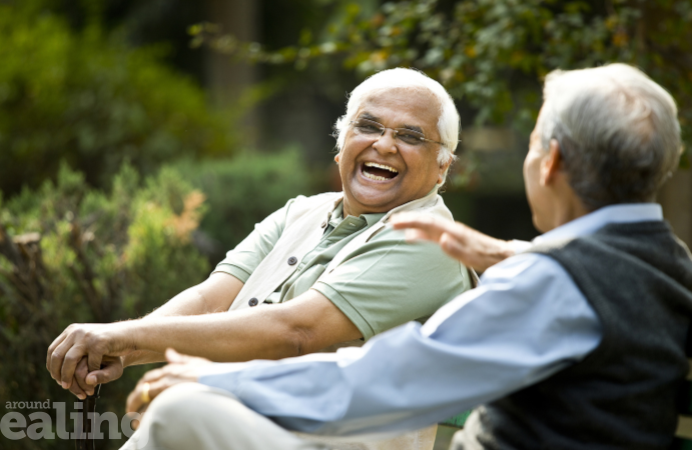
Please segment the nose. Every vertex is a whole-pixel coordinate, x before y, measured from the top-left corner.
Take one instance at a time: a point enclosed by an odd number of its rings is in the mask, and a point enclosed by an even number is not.
[[[372,143],[372,147],[381,153],[394,153],[397,151],[396,140],[396,133],[393,129],[385,128],[380,136]]]

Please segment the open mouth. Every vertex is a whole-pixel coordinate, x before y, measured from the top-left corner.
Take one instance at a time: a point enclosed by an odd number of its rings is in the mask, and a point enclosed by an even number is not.
[[[361,169],[362,172],[365,177],[377,181],[385,181],[390,180],[394,178],[398,175],[398,171],[393,167],[381,164],[370,162],[365,162]]]

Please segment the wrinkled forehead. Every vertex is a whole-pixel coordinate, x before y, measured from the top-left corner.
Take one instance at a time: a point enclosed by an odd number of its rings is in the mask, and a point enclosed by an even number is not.
[[[435,95],[429,90],[423,87],[416,86],[410,87],[396,87],[373,90],[363,97],[358,109],[362,109],[364,105],[368,104],[374,106],[387,106],[395,108],[409,108],[415,105],[421,113],[432,113],[439,116],[441,112],[441,106]]]
[[[386,89],[381,89],[369,93],[361,102],[356,113],[356,117],[364,117],[377,120],[392,119],[397,123],[389,123],[390,126],[399,126],[405,124],[424,126],[429,132],[438,132],[437,127],[441,112],[441,106],[435,95],[426,88],[418,87],[397,87]]]

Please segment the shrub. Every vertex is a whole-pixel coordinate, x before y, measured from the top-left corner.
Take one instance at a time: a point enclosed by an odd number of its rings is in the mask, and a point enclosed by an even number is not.
[[[168,167],[141,183],[135,170],[127,165],[115,176],[111,191],[107,193],[89,188],[82,175],[62,166],[56,183],[46,182],[37,190],[26,189],[0,209],[0,347],[2,351],[0,370],[0,402],[16,400],[33,401],[45,400],[73,402],[74,397],[57,386],[45,369],[46,352],[49,345],[71,322],[110,322],[143,315],[184,289],[202,281],[209,272],[208,264],[191,243],[190,237],[205,210],[203,194],[181,179],[180,175]],[[126,396],[144,369],[127,370],[121,379],[105,387],[99,411],[113,411],[121,418]],[[39,448],[64,448],[67,444],[59,440],[42,440]],[[14,442],[13,448],[36,448],[37,444],[27,439]],[[117,448],[115,440],[107,447]]]
[[[317,190],[315,186],[321,180],[303,163],[299,149],[289,148],[272,154],[252,152],[240,154],[232,159],[182,163],[173,166],[191,184],[206,194],[209,210],[200,224],[200,231],[214,241],[206,243],[199,242],[209,256],[211,261],[216,262],[223,258],[224,252],[233,248],[253,230],[254,225],[285,204],[287,200],[298,195],[311,195]],[[198,240],[204,241],[203,236],[197,235]]]
[[[0,2],[0,139],[0,188],[5,194],[16,193],[25,184],[35,188],[46,178],[55,178],[61,160],[66,160],[73,167],[85,173],[88,183],[101,187],[109,186],[112,175],[127,160],[142,174],[152,174],[162,163],[181,156],[226,155],[234,145],[229,125],[231,119],[225,114],[209,112],[203,91],[189,79],[170,69],[161,62],[163,54],[158,48],[129,49],[117,33],[106,37],[96,24],[78,32],[72,31],[63,18],[39,7],[36,1],[20,2]]]

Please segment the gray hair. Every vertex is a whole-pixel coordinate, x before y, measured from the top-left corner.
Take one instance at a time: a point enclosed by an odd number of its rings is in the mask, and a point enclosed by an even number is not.
[[[395,68],[376,73],[364,81],[353,90],[349,97],[346,114],[340,117],[334,125],[337,139],[337,149],[341,152],[349,124],[353,121],[362,103],[374,93],[399,88],[421,88],[430,91],[439,102],[440,111],[437,126],[440,140],[443,144],[438,154],[438,162],[442,165],[454,159],[454,153],[458,144],[460,124],[459,116],[453,100],[441,84],[416,70],[403,68]]]
[[[594,210],[610,204],[652,201],[657,191],[676,168],[682,148],[676,104],[672,96],[638,69],[624,64],[611,64],[603,67],[569,71],[554,71],[547,75],[544,87],[544,104],[538,126],[542,147],[547,150],[551,139],[557,139],[571,187],[587,208]]]

